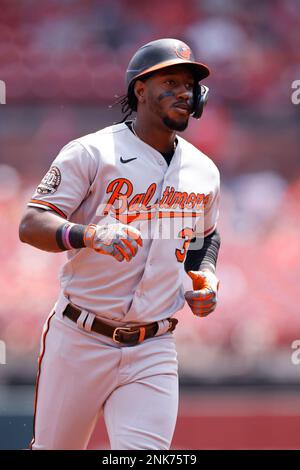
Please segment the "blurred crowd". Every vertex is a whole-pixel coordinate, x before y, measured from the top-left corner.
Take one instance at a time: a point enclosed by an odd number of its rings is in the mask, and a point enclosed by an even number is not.
[[[229,0],[225,2],[221,0],[154,0],[142,2],[137,0],[48,0],[41,2],[33,0],[1,0],[0,35],[0,54],[1,78],[8,83],[8,98],[10,102],[54,101],[58,98],[71,101],[96,103],[109,100],[117,93],[123,93],[124,70],[132,54],[140,45],[160,37],[178,37],[190,43],[197,57],[211,66],[213,73],[210,81],[217,102],[244,103],[252,107],[272,108],[280,103],[284,103],[285,93],[289,93],[287,82],[299,73],[299,60],[298,33],[300,25],[299,5],[297,0]]]
[[[2,151],[5,155],[9,150],[11,159],[18,158],[19,145],[31,152],[32,134],[48,149],[63,144],[65,138],[73,138],[78,130],[91,131],[110,121],[109,108],[125,93],[124,78],[128,61],[137,48],[149,41],[162,37],[177,37],[189,43],[198,59],[208,64],[212,75],[204,82],[210,87],[209,106],[206,112],[206,118],[199,123],[194,122],[186,135],[195,145],[200,146],[222,166],[223,176],[238,174],[242,171],[256,171],[258,159],[263,170],[270,167],[289,178],[294,176],[300,142],[298,127],[300,105],[293,105],[291,99],[293,81],[300,79],[300,49],[298,45],[300,22],[299,2],[295,0],[198,0],[153,0],[149,1],[129,0],[48,0],[41,2],[30,0],[1,0],[0,29],[0,79],[6,82],[7,105],[44,107],[40,116],[38,109],[29,121],[21,110],[18,124],[13,113],[13,124],[3,131]],[[65,110],[71,106],[92,107],[96,119],[96,110],[106,106],[106,117],[93,122],[93,128],[85,129],[85,112],[75,114]],[[28,143],[26,130],[31,137]]]
[[[1,0],[0,29],[0,79],[7,83],[7,105],[1,107],[0,124],[0,246],[1,268],[0,339],[6,342],[10,367],[0,366],[3,380],[14,380],[33,376],[41,328],[56,298],[58,290],[57,272],[64,260],[64,255],[55,255],[36,250],[19,242],[17,227],[26,202],[58,151],[69,140],[100,128],[122,118],[118,107],[109,108],[124,91],[124,72],[131,55],[144,43],[162,37],[177,37],[190,44],[198,59],[208,64],[212,72],[206,84],[210,87],[209,103],[201,121],[192,120],[184,136],[211,157],[220,168],[222,180],[222,202],[220,224],[222,240],[218,271],[221,282],[219,306],[215,313],[204,319],[196,319],[186,306],[178,315],[180,324],[176,331],[182,376],[208,380],[252,376],[282,380],[299,380],[299,371],[290,361],[292,340],[300,339],[300,314],[297,296],[300,267],[300,234],[299,107],[291,103],[291,83],[300,77],[300,50],[299,46],[300,10],[298,0],[175,0],[171,1],[105,0],[46,0],[42,2]]]

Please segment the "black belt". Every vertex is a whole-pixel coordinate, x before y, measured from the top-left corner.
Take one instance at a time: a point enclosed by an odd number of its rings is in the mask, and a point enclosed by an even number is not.
[[[117,327],[110,325],[95,317],[90,330],[106,336],[112,338],[114,342],[128,344],[137,344],[147,339],[155,336],[158,331],[159,325],[157,321],[149,324],[140,325],[129,327]],[[68,304],[63,313],[63,314],[74,322],[76,323],[82,312],[81,310],[70,304]],[[178,323],[178,320],[174,318],[168,318],[169,324],[169,329],[166,331],[173,331]],[[87,320],[88,312],[85,320]]]

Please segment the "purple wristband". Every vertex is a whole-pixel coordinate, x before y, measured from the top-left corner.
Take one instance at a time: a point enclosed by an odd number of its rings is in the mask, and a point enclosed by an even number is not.
[[[74,248],[72,246],[70,243],[69,238],[69,234],[72,227],[72,225],[68,224],[66,224],[63,229],[62,237],[62,241],[66,249],[70,250]]]

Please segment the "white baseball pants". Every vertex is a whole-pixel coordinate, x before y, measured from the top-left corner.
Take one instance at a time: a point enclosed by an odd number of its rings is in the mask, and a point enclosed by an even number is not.
[[[31,446],[32,450],[76,449],[86,449],[100,413],[104,412],[104,418],[112,450],[158,450],[169,449],[176,422],[178,406],[178,385],[177,358],[173,334],[169,333],[149,339],[136,346],[127,346],[116,344],[110,339],[93,332],[89,333],[79,329],[77,325],[67,318],[62,316],[63,307],[51,313],[45,324],[40,357],[36,393],[34,435]]]

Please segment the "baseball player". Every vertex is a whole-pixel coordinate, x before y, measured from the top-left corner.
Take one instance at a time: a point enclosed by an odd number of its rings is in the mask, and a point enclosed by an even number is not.
[[[178,403],[178,383],[177,360],[173,331],[178,323],[173,314],[184,306],[185,298],[195,316],[202,317],[212,312],[216,307],[218,284],[215,269],[220,242],[217,227],[219,199],[219,172],[211,160],[175,132],[185,130],[191,117],[200,118],[209,90],[198,82],[210,75],[207,66],[195,60],[191,50],[185,43],[175,39],[160,39],[140,47],[131,60],[126,73],[127,94],[122,101],[124,120],[120,123],[74,140],[63,147],[36,190],[20,223],[20,240],[43,250],[53,252],[67,251],[67,260],[60,274],[61,292],[45,324],[38,367],[32,449],[86,449],[100,413],[103,413],[112,449],[169,449],[176,423]],[[190,279],[191,289],[185,292],[184,278]],[[136,110],[136,119],[128,118]]]

